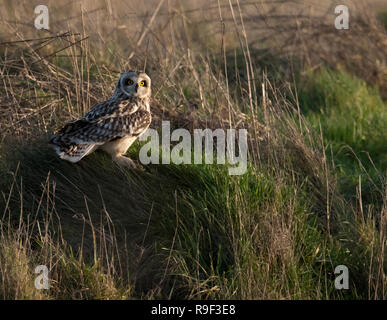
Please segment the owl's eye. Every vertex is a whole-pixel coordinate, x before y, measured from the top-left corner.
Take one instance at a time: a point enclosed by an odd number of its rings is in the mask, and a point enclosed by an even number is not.
[[[133,85],[134,81],[130,79],[128,79],[126,83],[128,84],[126,85]]]
[[[139,84],[141,86],[146,86],[146,81],[142,80]]]

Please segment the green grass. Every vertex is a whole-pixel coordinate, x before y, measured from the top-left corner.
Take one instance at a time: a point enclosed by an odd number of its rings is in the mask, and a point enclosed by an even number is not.
[[[382,11],[377,14],[378,19],[380,22],[385,28],[387,31],[387,11]]]
[[[316,132],[307,136],[297,128],[298,119],[291,113],[281,113],[281,117],[270,120],[271,138],[267,146],[261,145],[262,160],[254,163],[250,158],[247,174],[229,177],[226,165],[147,165],[142,172],[119,169],[104,152],[97,152],[74,164],[60,160],[47,144],[45,134],[27,144],[7,138],[3,144],[0,169],[2,197],[0,204],[4,208],[0,254],[4,270],[13,270],[14,275],[2,274],[1,298],[59,299],[113,299],[162,298],[217,299],[363,299],[384,295],[378,278],[371,280],[383,267],[383,235],[380,231],[378,217],[382,201],[369,179],[362,182],[364,212],[358,210],[359,197],[356,192],[359,176],[371,175],[382,179],[378,172],[384,170],[385,106],[376,91],[366,86],[363,82],[344,73],[325,70],[312,75],[299,93],[299,101],[306,118],[305,125]],[[34,275],[29,272],[38,264],[49,264],[52,287],[47,291],[37,293],[31,285]],[[340,291],[334,288],[334,267],[342,263],[351,269],[350,290]],[[354,158],[341,150],[349,145],[364,163],[361,153],[366,150],[375,161],[375,168],[366,164],[363,170]],[[314,140],[319,134],[320,129],[331,153],[326,154],[335,165],[321,161],[321,150]],[[137,141],[128,154],[137,160],[141,143]],[[14,255],[27,267],[14,269]],[[326,201],[330,201],[331,221],[327,221]],[[333,187],[336,178],[339,188]]]
[[[363,177],[364,189],[364,195],[367,203],[374,203],[378,197],[371,197],[376,191],[371,178],[382,191],[384,181],[380,179],[380,175],[387,170],[387,150],[386,146],[387,138],[387,105],[381,99],[377,89],[368,86],[361,80],[341,71],[335,72],[324,69],[322,71],[309,75],[299,92],[299,99],[300,105],[308,120],[317,132],[321,132],[328,147],[327,156],[334,161],[343,183],[349,194],[359,182],[359,176]]]
[[[355,289],[368,279],[361,276],[347,293],[334,290],[334,266],[344,263],[352,264],[356,261],[338,239],[327,237],[320,218],[313,212],[314,204],[306,184],[267,168],[250,166],[248,172],[241,176],[229,176],[226,167],[219,165],[151,165],[139,172],[128,172],[116,167],[104,153],[96,153],[75,165],[59,160],[42,140],[8,153],[7,162],[14,173],[16,162],[21,161],[16,178],[21,183],[13,193],[8,208],[14,214],[18,212],[30,221],[47,226],[46,231],[33,230],[35,236],[30,245],[41,259],[42,252],[52,249],[55,263],[51,275],[56,281],[45,298],[142,298],[150,296],[156,298],[205,298],[250,299],[273,298],[311,299],[358,298],[364,296]],[[140,147],[138,142],[130,153],[135,159]],[[55,238],[63,239],[62,247],[53,246]],[[7,186],[2,187],[7,191],[12,180],[9,176]],[[105,233],[109,241],[100,236]],[[114,266],[116,270],[105,273]],[[14,218],[15,228],[19,222]]]

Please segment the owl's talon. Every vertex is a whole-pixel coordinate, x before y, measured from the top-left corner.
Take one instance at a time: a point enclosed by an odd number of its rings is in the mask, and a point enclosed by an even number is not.
[[[144,167],[138,162],[140,161],[134,161],[136,165],[136,168],[135,169],[139,171],[145,171]]]
[[[120,157],[115,157],[113,160],[120,166],[126,168],[133,169],[137,169],[138,167],[135,162],[131,159],[127,157],[123,156],[118,156]]]

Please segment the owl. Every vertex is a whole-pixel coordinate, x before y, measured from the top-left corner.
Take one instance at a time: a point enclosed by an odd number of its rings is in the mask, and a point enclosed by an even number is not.
[[[101,149],[109,154],[118,165],[129,168],[136,168],[135,162],[124,155],[132,144],[149,126],[151,122],[150,102],[151,90],[151,79],[146,73],[139,71],[129,71],[122,74],[117,84],[113,95],[107,100],[94,106],[91,110],[80,119],[75,121],[69,122],[55,134],[51,138],[49,142],[61,159],[75,163],[79,161],[87,155],[98,149]]]

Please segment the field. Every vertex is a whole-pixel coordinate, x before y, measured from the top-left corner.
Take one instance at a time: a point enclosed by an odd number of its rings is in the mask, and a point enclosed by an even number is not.
[[[41,2],[3,0],[0,9],[0,299],[370,299],[383,300],[387,298],[387,75],[387,6],[381,1],[355,1],[227,0],[209,1],[149,0],[143,2],[110,0],[86,1],[48,1],[49,29],[36,30],[34,8]],[[48,143],[51,134],[68,121],[78,119],[96,104],[110,97],[121,73],[128,70],[144,70],[152,79],[152,128],[160,132],[162,121],[170,121],[172,129],[246,129],[248,133],[248,153],[247,172],[242,175],[228,175],[229,164],[144,164],[141,170],[126,170],[113,163],[107,154],[98,151],[73,164],[59,159]],[[335,29],[335,6],[346,3],[349,9],[349,29]],[[335,267],[345,265],[349,272],[348,290],[335,288]],[[37,290],[35,268],[40,265],[48,266],[49,290]],[[147,142],[136,141],[127,153],[138,160],[140,148]]]

